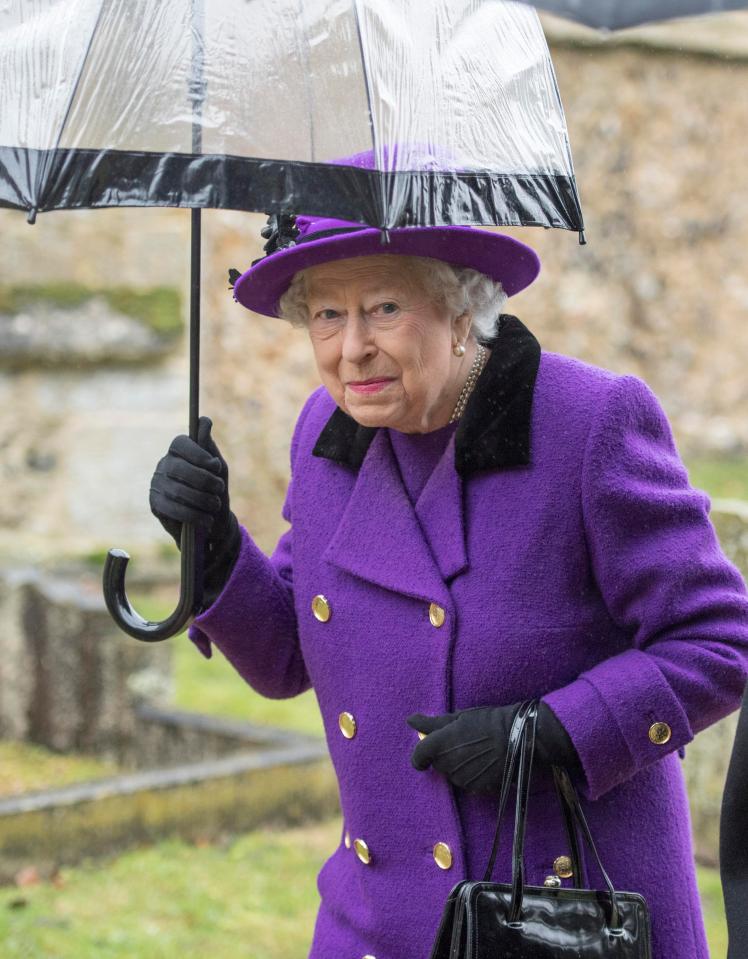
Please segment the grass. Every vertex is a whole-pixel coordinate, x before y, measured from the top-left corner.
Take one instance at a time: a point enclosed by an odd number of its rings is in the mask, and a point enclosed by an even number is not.
[[[741,499],[748,502],[748,457],[718,458],[697,458],[689,459],[686,463],[691,484],[706,491],[713,498]]]
[[[247,834],[220,845],[194,846],[179,840],[167,840],[149,848],[134,850],[104,864],[62,869],[54,881],[0,891],[0,939],[3,959],[180,959],[184,956],[209,956],[213,959],[300,959],[308,954],[319,899],[315,879],[321,865],[339,842],[341,822],[337,820],[281,831],[268,829]]]
[[[315,692],[311,689],[297,697],[281,700],[266,699],[251,689],[237,673],[219,650],[214,647],[211,660],[205,659],[185,633],[176,638],[174,654],[175,684],[176,688],[175,703],[178,707],[283,727],[312,735],[324,736],[324,730]]]
[[[697,867],[697,877],[699,889],[710,952],[713,959],[719,959],[727,955],[728,941],[721,882],[718,870],[701,867]]]
[[[170,337],[178,335],[183,327],[180,294],[175,287],[157,287],[146,290],[136,290],[125,287],[118,287],[95,289],[71,281],[33,285],[0,286],[0,314],[13,315],[41,302],[63,309],[74,309],[94,296],[102,296],[114,311],[135,319],[162,336]]]
[[[216,845],[193,845],[172,839],[147,848],[134,850],[108,862],[61,869],[54,881],[0,890],[0,937],[3,959],[179,959],[183,956],[209,955],[213,959],[301,959],[308,954],[319,900],[315,875],[340,841],[341,820],[337,817],[325,822],[280,831],[272,829],[249,833]],[[726,935],[718,872],[701,868],[698,873],[712,957],[726,955]]]
[[[72,783],[117,774],[117,764],[90,757],[62,755],[33,744],[7,741],[0,741],[0,796],[7,797],[29,791],[62,786]]]

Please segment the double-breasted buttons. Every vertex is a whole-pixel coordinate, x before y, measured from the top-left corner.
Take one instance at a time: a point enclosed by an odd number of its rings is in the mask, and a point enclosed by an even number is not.
[[[349,739],[354,738],[356,731],[356,721],[352,713],[344,711],[339,714],[338,720],[340,728],[344,736]]]
[[[350,848],[351,846],[351,841],[350,834],[348,830],[346,830],[344,834],[344,844],[346,848]]]
[[[429,607],[429,620],[434,627],[441,627],[445,621],[446,614],[444,608],[437,604],[432,602]]]
[[[572,863],[571,858],[567,855],[560,855],[554,859],[553,868],[556,875],[562,878],[570,878],[573,874]]]
[[[317,620],[324,623],[330,619],[331,613],[331,608],[328,600],[321,594],[317,594],[312,600],[312,604],[311,605],[313,614]]]
[[[451,867],[452,863],[452,853],[450,848],[447,843],[441,841],[434,844],[433,851],[434,858],[438,866],[443,869],[447,869]]]
[[[355,838],[353,841],[353,846],[357,856],[363,863],[368,864],[371,862],[371,855],[368,846],[364,840],[360,838]]]
[[[649,728],[649,739],[655,744],[665,744],[671,737],[671,727],[665,722],[655,722]]]

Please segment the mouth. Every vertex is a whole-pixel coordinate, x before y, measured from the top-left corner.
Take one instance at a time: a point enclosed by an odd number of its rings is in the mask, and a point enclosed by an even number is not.
[[[393,378],[377,377],[364,380],[356,381],[349,381],[346,385],[355,392],[360,393],[373,393],[378,392],[383,389],[393,381]]]

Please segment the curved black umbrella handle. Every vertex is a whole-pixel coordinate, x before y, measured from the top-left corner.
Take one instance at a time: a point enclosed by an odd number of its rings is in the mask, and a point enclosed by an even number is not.
[[[197,530],[193,524],[184,522],[182,526],[180,544],[181,561],[180,594],[177,607],[166,620],[155,622],[145,619],[134,610],[127,597],[125,587],[126,568],[130,558],[128,553],[120,549],[110,549],[106,557],[103,574],[103,591],[107,607],[113,618],[123,631],[140,640],[150,642],[165,640],[181,632],[191,623],[201,606],[203,598],[203,561],[205,533]],[[189,391],[189,437],[197,441],[198,423],[200,320],[201,209],[191,209],[191,278],[189,346],[190,358]],[[199,135],[193,142],[194,152],[199,152]]]
[[[202,541],[198,539],[194,525],[183,522],[180,548],[181,558],[180,593],[178,604],[173,613],[165,620],[158,622],[147,620],[135,611],[127,598],[125,586],[126,569],[130,558],[126,551],[115,548],[109,550],[105,562],[103,576],[103,590],[107,608],[115,621],[123,631],[140,640],[150,642],[165,640],[183,631],[195,618],[195,611],[202,600]],[[195,575],[200,566],[200,576]]]

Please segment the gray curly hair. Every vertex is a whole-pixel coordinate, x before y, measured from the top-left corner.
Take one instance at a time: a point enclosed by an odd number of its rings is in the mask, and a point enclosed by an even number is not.
[[[455,317],[469,311],[472,319],[471,334],[480,342],[488,342],[495,336],[498,326],[499,316],[508,297],[501,284],[475,269],[458,267],[440,260],[426,257],[397,255],[403,267],[415,279],[421,283],[423,289]],[[307,288],[307,270],[301,270],[295,274],[289,287],[279,300],[279,317],[296,326],[306,326],[310,320],[306,304]]]

